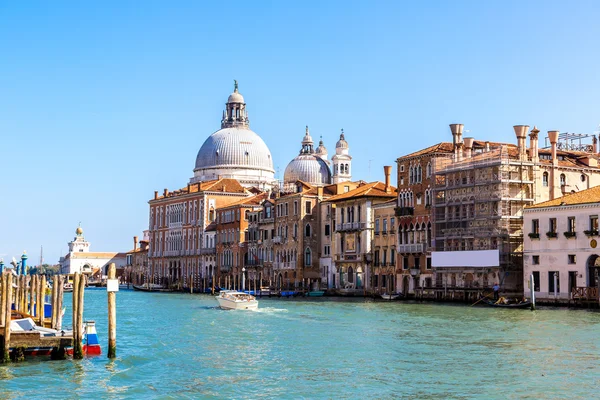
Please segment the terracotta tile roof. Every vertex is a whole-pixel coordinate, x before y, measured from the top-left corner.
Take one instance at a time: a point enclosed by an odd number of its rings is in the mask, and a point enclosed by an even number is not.
[[[268,194],[269,193],[265,192],[260,194],[246,198],[219,208],[221,210],[241,206],[256,206],[261,205],[264,200],[268,199]]]
[[[398,160],[405,158],[409,158],[416,157],[429,154],[442,153],[453,153],[453,144],[449,142],[441,142],[426,148],[409,154],[398,158]]]
[[[207,191],[214,192],[239,193],[243,194],[248,192],[236,179],[226,178],[190,184],[183,188],[168,193],[167,198],[175,196]],[[164,199],[164,194],[155,199],[149,201]]]
[[[357,188],[346,193],[342,193],[329,198],[328,201],[336,201],[343,200],[360,197],[382,197],[393,198],[397,197],[397,190],[394,186],[390,186],[391,192],[386,194],[385,188],[385,184],[381,182],[373,182],[366,184],[362,185]]]
[[[600,186],[596,186],[589,189],[584,190],[574,193],[570,193],[563,196],[559,198],[543,202],[526,207],[528,209],[537,208],[552,207],[564,205],[572,205],[592,203],[596,203],[600,202]]]
[[[217,225],[215,221],[214,221],[207,225],[204,231],[206,232],[215,231],[216,231],[217,227]]]

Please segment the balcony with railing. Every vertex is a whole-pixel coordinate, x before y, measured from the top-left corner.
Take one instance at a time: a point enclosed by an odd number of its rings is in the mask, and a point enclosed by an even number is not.
[[[273,243],[275,244],[279,244],[283,243],[283,238],[280,236],[274,236],[272,240]]]
[[[200,250],[200,254],[204,255],[211,254],[216,254],[216,248],[203,248],[201,249]]]
[[[247,267],[261,267],[264,263],[264,259],[262,258],[253,258],[246,261],[245,260],[244,266]]]
[[[425,247],[424,243],[414,243],[412,244],[401,244],[396,246],[398,254],[399,253],[422,253],[425,251]]]
[[[350,222],[346,223],[336,224],[336,231],[355,231],[359,230],[370,229],[372,225],[372,224],[364,222]]]

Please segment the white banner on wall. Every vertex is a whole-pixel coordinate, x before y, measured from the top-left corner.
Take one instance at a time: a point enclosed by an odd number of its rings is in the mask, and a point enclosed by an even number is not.
[[[432,252],[432,267],[440,268],[441,267],[499,267],[499,250],[495,250],[484,250],[462,251],[452,251]]]

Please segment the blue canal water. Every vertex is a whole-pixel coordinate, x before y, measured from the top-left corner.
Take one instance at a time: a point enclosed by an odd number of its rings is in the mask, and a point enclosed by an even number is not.
[[[117,360],[106,360],[107,326],[107,298],[105,290],[86,290],[85,318],[96,320],[104,355],[79,361],[29,361],[0,366],[0,399],[43,398],[187,398],[200,399],[223,398],[247,399],[274,398],[306,399],[475,398],[584,399],[597,398],[600,385],[600,313],[560,309],[524,310],[501,310],[482,307],[359,300],[323,299],[261,299],[258,312],[219,310],[213,296],[122,291],[117,294]],[[70,301],[68,297],[65,323],[70,326]]]

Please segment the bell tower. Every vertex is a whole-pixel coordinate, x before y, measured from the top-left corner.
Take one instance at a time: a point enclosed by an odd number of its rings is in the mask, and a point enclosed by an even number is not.
[[[352,158],[349,154],[349,147],[345,137],[343,129],[341,131],[340,138],[336,144],[335,154],[332,158],[333,168],[333,183],[339,183],[349,181],[351,180],[351,162]]]

